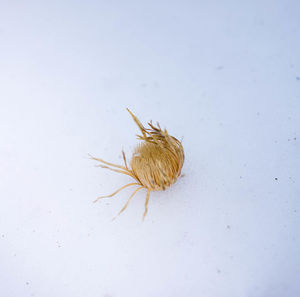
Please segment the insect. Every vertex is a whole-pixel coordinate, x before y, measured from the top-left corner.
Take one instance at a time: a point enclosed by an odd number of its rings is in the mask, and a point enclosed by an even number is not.
[[[145,219],[148,211],[148,204],[151,191],[158,191],[166,189],[176,182],[181,173],[181,171],[184,161],[184,151],[181,142],[173,136],[169,135],[166,129],[162,130],[158,122],[156,126],[153,125],[151,120],[148,124],[149,128],[145,128],[134,114],[127,108],[127,110],[137,125],[142,135],[137,135],[138,139],[142,141],[141,143],[137,145],[133,153],[129,168],[124,151],[122,151],[124,166],[111,163],[95,157],[91,156],[91,159],[95,160],[101,163],[100,167],[108,169],[118,173],[124,174],[133,178],[135,182],[129,183],[123,186],[111,194],[110,195],[98,197],[94,202],[97,202],[99,199],[112,197],[124,189],[130,186],[138,186],[131,195],[126,203],[117,216],[121,214],[125,210],[136,193],[140,190],[144,188],[147,190],[143,220]]]

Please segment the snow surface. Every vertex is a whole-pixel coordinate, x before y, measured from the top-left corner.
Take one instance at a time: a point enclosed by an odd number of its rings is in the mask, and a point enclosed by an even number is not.
[[[83,297],[300,297],[300,45],[300,2],[296,0],[278,1],[90,1],[1,1],[0,9],[0,296],[7,297]],[[88,158],[88,153],[115,163],[122,163],[122,147],[129,158],[136,144],[137,128],[127,112],[127,106],[145,123],[152,119],[168,129],[169,133],[182,140],[186,155],[182,178],[167,191],[151,193],[147,219],[142,223],[146,192],[142,189],[134,198],[126,211],[115,221],[111,220],[123,206],[134,188],[124,190],[113,198],[92,203],[97,196],[108,194],[128,182],[131,178],[96,167],[96,163]]]

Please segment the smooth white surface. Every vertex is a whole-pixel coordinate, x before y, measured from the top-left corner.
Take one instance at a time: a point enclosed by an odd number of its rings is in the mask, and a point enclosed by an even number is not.
[[[200,297],[293,297],[300,296],[300,205],[299,201],[300,135],[300,4],[296,1],[4,1],[0,5],[0,166],[0,297],[26,296],[119,297]],[[115,221],[110,221],[125,203],[133,189],[124,190],[114,198],[92,204],[97,196],[110,193],[131,179],[93,166],[95,162],[88,159],[87,153],[121,164],[121,151],[123,147],[129,157],[137,142],[135,134],[139,131],[126,111],[127,106],[143,121],[156,120],[172,134],[183,141],[186,157],[182,179],[167,191],[152,193],[146,222],[141,222],[146,192],[140,190],[126,211]]]

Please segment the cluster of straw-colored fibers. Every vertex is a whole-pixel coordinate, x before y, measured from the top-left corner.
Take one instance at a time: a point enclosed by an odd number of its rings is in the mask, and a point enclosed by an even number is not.
[[[128,167],[126,158],[124,152],[122,151],[124,162],[124,166],[110,163],[98,158],[92,157],[91,158],[102,163],[100,167],[109,169],[113,171],[131,176],[136,181],[125,185],[110,195],[98,197],[94,202],[96,202],[100,199],[114,196],[124,188],[135,185],[139,187],[133,192],[124,206],[121,210],[118,215],[122,213],[127,207],[130,201],[139,190],[145,188],[147,191],[143,221],[146,216],[148,209],[148,204],[151,191],[157,191],[164,190],[176,182],[181,173],[181,171],[184,161],[184,151],[181,142],[174,137],[169,135],[166,129],[162,130],[158,122],[156,127],[152,123],[152,121],[148,124],[150,128],[145,128],[134,114],[128,109],[127,109],[130,114],[142,133],[142,135],[137,135],[138,139],[142,141],[134,150],[130,164],[131,169]]]

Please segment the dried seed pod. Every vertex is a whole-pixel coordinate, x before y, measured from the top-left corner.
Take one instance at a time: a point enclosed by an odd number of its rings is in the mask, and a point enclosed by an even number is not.
[[[98,197],[94,202],[96,202],[102,198],[112,197],[126,187],[134,185],[140,186],[132,193],[127,202],[121,210],[118,215],[122,213],[127,207],[130,201],[137,191],[143,188],[147,188],[147,192],[143,221],[148,211],[148,204],[151,191],[157,191],[164,190],[172,185],[177,180],[180,175],[184,160],[184,151],[181,142],[174,137],[169,135],[166,129],[162,130],[158,122],[156,128],[152,123],[152,121],[148,124],[150,128],[145,128],[131,111],[127,109],[130,114],[142,133],[142,135],[137,135],[139,140],[143,141],[135,149],[130,164],[131,170],[128,166],[124,151],[122,151],[125,166],[113,164],[91,156],[91,158],[102,163],[100,167],[109,169],[113,171],[131,176],[136,182],[125,185],[113,193],[107,196]]]

